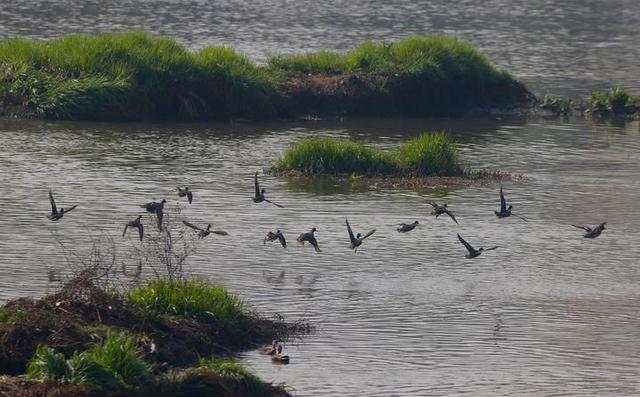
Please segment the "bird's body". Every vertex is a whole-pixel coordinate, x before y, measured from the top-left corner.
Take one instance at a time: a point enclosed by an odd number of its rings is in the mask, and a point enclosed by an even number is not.
[[[314,235],[314,233],[318,230],[314,227],[310,232],[300,234],[298,238],[297,239],[298,243],[303,244],[303,246],[305,242],[309,242],[314,248],[317,253],[321,252],[317,241]]]
[[[279,241],[284,248],[286,248],[286,240],[283,234],[279,229],[275,233],[270,231],[267,234],[264,240],[265,245],[267,241],[271,242],[277,240]]]
[[[157,225],[159,230],[162,230],[162,223],[164,212],[164,206],[167,200],[163,199],[160,203],[153,201],[139,206],[144,209],[150,213],[155,213],[157,217]]]
[[[142,222],[141,223],[142,215],[139,215],[136,219],[127,223],[123,231],[123,237],[124,237],[129,227],[134,227],[138,229],[140,241],[142,241],[144,232],[144,228]]]
[[[345,220],[347,228],[350,241],[350,248],[357,252],[357,248],[362,244],[363,240],[375,233],[376,229],[373,229],[363,236],[359,233],[355,236],[354,235],[347,218],[345,218]]]
[[[457,233],[458,240],[465,246],[468,251],[468,252],[465,256],[466,258],[471,259],[480,256],[483,251],[489,251],[498,248],[497,246],[492,247],[486,249],[482,247],[476,250],[475,248],[474,248],[465,240],[458,234]]]
[[[53,196],[51,188],[49,191],[49,195],[51,207],[51,214],[47,215],[47,218],[51,220],[52,221],[57,221],[63,218],[64,214],[69,212],[76,208],[77,206],[78,205],[74,205],[67,209],[61,207],[60,210],[58,210]]]
[[[266,191],[265,189],[261,189],[259,185],[258,178],[258,172],[256,172],[254,178],[254,187],[255,189],[254,196],[252,199],[254,203],[267,202],[281,208],[285,207],[281,205],[266,199],[265,195]]]
[[[188,203],[191,204],[193,199],[193,194],[191,190],[187,187],[183,188],[177,187],[178,195],[180,197],[184,197],[186,196],[188,200]]]
[[[433,209],[431,213],[433,216],[434,214],[437,219],[440,215],[445,214],[447,214],[457,225],[458,223],[453,213],[449,210],[447,204],[442,205],[438,205],[437,203],[432,202],[428,203],[433,207]]]
[[[272,361],[284,364],[290,363],[290,359],[287,353],[283,353],[283,349],[282,344],[278,344],[278,346],[275,353],[270,357],[272,357]]]
[[[575,225],[571,225],[577,228],[583,229],[586,233],[582,237],[589,238],[595,238],[601,235],[602,231],[606,230],[605,226],[606,222],[604,222],[592,228],[590,227]]]
[[[499,218],[504,218],[512,216],[512,215],[517,217],[525,221],[527,220],[524,217],[516,215],[512,211],[513,206],[511,205],[507,206],[506,199],[505,199],[502,187],[500,189],[500,200],[501,202],[500,211],[494,211],[495,215]]]
[[[221,235],[228,235],[228,233],[224,231],[212,230],[211,231],[212,224],[208,224],[207,228],[205,229],[198,227],[187,221],[183,221],[183,224],[197,231],[198,238],[203,238],[211,234],[211,233]]]
[[[419,222],[418,221],[414,221],[414,222],[410,224],[402,223],[398,225],[401,227],[397,228],[397,230],[398,232],[405,233],[409,232],[415,229],[419,224]]]

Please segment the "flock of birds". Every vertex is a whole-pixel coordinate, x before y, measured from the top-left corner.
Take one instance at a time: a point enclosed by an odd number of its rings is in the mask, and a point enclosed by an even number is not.
[[[271,356],[273,361],[286,364],[290,359],[288,354],[283,352],[283,343],[275,340],[270,345],[260,348],[260,352]],[[164,199],[158,203],[154,201],[140,205],[145,211],[156,215],[157,226],[160,231],[163,227],[164,204],[168,201]],[[363,241],[375,233],[377,229],[372,229],[367,234],[354,233],[347,218],[344,218],[350,242],[350,248],[357,252],[358,247],[362,245]],[[513,206],[507,204],[502,187],[500,187],[500,209],[494,212],[498,218],[517,217],[524,221],[528,219],[513,213]],[[52,213],[47,216],[51,221],[58,221],[67,213],[75,209],[77,205],[58,209],[51,190],[49,190],[49,195]],[[470,259],[478,257],[485,251],[495,250],[497,246],[487,248],[481,247],[476,249],[457,233],[458,240],[467,250],[465,257]],[[265,196],[266,190],[260,187],[258,180],[258,171],[254,176],[254,192],[253,203],[267,202],[283,209],[283,206],[267,199]],[[226,231],[211,230],[211,223],[205,228],[199,227],[187,221],[183,221],[184,225],[194,230],[199,238],[204,238],[210,234],[229,235]],[[322,252],[314,233],[318,230],[314,227],[308,232],[300,234],[296,240],[300,244],[310,243],[317,252]],[[431,214],[437,218],[441,215],[446,215],[458,225],[457,219],[446,203],[442,205],[432,202],[428,203],[433,207]],[[584,229],[584,238],[596,238],[604,231],[606,221],[594,227],[571,225],[577,228]],[[137,228],[141,242],[143,240],[144,228],[142,221],[143,215],[138,215],[136,219],[126,223],[123,232],[124,237],[129,228]],[[279,229],[274,232],[269,231],[264,239],[264,243],[278,241],[285,249],[287,245],[285,236]],[[397,231],[401,233],[408,233],[420,225],[417,220],[412,223],[402,223],[398,225]],[[193,200],[193,192],[187,187],[177,187],[177,196],[186,197],[190,205]]]

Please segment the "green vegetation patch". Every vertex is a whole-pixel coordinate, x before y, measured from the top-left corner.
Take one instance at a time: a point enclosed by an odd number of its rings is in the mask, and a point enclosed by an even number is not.
[[[128,296],[129,301],[151,315],[166,314],[185,315],[233,328],[248,324],[252,320],[245,309],[243,301],[235,295],[230,293],[224,288],[198,280],[187,280],[169,281],[160,279],[149,282],[146,286],[132,290]]]
[[[459,176],[464,172],[456,143],[445,133],[425,133],[411,139],[401,145],[398,149],[391,151],[383,150],[363,144],[343,139],[329,138],[309,138],[292,144],[282,157],[273,167],[276,172],[297,171],[308,174],[352,174],[375,175],[412,176],[427,176],[436,175]]]
[[[207,359],[201,358],[199,362],[199,367],[211,370],[227,382],[232,384],[242,395],[253,396],[263,395],[265,391],[265,383],[261,381],[258,377],[245,368],[242,364],[234,360],[229,359],[225,360],[218,360],[212,357],[211,359]]]

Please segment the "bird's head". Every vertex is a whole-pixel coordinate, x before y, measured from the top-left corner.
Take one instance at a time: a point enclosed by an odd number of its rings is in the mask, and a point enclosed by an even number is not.
[[[262,193],[264,195],[266,192],[267,191],[263,188],[261,191],[261,195]]]
[[[417,221],[418,220],[414,221],[414,225],[418,225],[420,223]]]
[[[312,228],[311,232],[313,233],[317,231],[318,230],[314,227],[315,228]]]
[[[276,234],[279,234],[280,232],[279,228],[277,231],[276,229]]]
[[[143,215],[139,215],[138,218],[138,220],[141,220],[142,216]]]
[[[448,206],[446,202],[443,206],[443,207],[448,208],[446,207]]]
[[[207,229],[207,231],[211,229],[210,228],[213,226],[210,224],[208,224]]]
[[[166,199],[164,199],[160,202],[163,204],[167,203],[166,202]]]
[[[509,211],[511,211],[513,207],[512,205],[509,205],[508,208]]]
[[[357,233],[357,234],[356,238],[359,239],[361,238],[361,233]]]
[[[480,247],[478,251],[480,252],[484,251],[484,248],[482,247]]]

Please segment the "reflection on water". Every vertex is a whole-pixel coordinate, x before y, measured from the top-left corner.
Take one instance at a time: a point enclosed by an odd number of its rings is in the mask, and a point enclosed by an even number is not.
[[[43,294],[67,267],[56,237],[78,249],[89,249],[91,235],[110,234],[118,247],[138,243],[121,237],[123,223],[138,214],[139,204],[164,197],[176,206],[175,186],[188,185],[195,193],[193,206],[183,206],[181,214],[198,224],[210,222],[231,235],[200,240],[189,269],[239,292],[259,311],[312,320],[319,332],[288,348],[293,360],[289,366],[274,366],[257,353],[246,353],[244,361],[263,378],[289,384],[301,395],[517,395],[636,395],[640,390],[640,348],[637,342],[640,271],[637,265],[640,181],[640,130],[638,122],[620,124],[554,120],[466,120],[360,120],[298,124],[171,125],[56,123],[20,121],[0,121],[0,183],[4,190],[0,200],[4,215],[0,221],[0,301],[24,294]],[[498,185],[418,192],[385,190],[333,191],[320,188],[291,188],[289,181],[265,175],[261,180],[270,196],[286,209],[251,202],[253,173],[275,160],[293,140],[312,135],[350,136],[388,148],[406,136],[433,129],[447,129],[460,141],[464,158],[474,167],[501,169],[528,176],[524,182],[504,184],[507,199],[529,222],[513,219],[498,220],[492,212],[499,207]],[[59,203],[80,205],[59,223],[47,222],[47,191],[52,186]],[[345,215],[356,230],[378,229],[354,255],[348,248]],[[501,246],[473,261],[466,260],[456,232],[477,244]],[[448,201],[461,224],[430,216],[429,200]],[[609,228],[596,240],[585,239],[570,223],[593,224],[606,220]],[[322,253],[296,246],[295,236],[315,226]],[[285,250],[278,243],[262,245],[266,231],[281,229],[291,243]],[[407,234],[396,233],[396,224],[418,220],[422,226]]]
[[[640,94],[640,84],[638,80],[640,51],[640,3],[635,0],[489,0],[481,2],[466,0],[413,1],[409,0],[376,1],[360,0],[351,1],[271,0],[248,1],[244,0],[211,1],[207,0],[82,0],[13,0],[1,2],[0,11],[0,38],[21,35],[38,38],[50,38],[73,32],[92,32],[140,30],[176,37],[191,47],[220,44],[232,46],[259,61],[264,61],[268,55],[324,49],[348,50],[366,39],[398,40],[412,34],[453,34],[470,41],[484,51],[497,63],[528,83],[537,94],[587,96],[593,88],[621,86]]]

